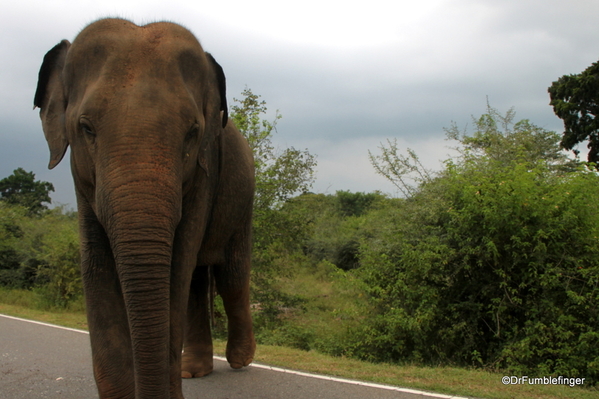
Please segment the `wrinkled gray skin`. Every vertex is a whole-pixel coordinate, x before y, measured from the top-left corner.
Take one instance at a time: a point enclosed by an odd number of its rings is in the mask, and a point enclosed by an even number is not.
[[[94,373],[101,398],[182,398],[181,377],[200,377],[212,371],[212,350],[208,302],[211,277],[223,300],[229,323],[227,358],[233,368],[245,367],[252,361],[255,348],[249,304],[250,242],[254,181],[253,158],[247,142],[227,118],[224,73],[189,31],[173,23],[155,23],[140,27],[121,19],[102,19],[86,27],[71,44],[65,40],[48,52],[41,67],[34,103],[40,110],[43,128],[51,153],[50,169],[58,164],[70,144],[72,169],[78,204],[82,262],[81,266],[92,348]]]

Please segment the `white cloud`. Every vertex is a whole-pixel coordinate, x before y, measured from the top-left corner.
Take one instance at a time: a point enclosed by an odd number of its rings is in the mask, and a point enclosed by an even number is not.
[[[340,49],[378,46],[408,39],[413,31],[432,9],[444,1],[412,2],[403,1],[391,2],[384,0],[373,0],[366,2],[350,2],[335,0],[307,0],[300,3],[294,3],[269,0],[258,0],[250,2],[231,2],[223,1],[202,5],[200,9],[208,14],[226,16],[219,20],[236,29],[274,40],[296,45]]]

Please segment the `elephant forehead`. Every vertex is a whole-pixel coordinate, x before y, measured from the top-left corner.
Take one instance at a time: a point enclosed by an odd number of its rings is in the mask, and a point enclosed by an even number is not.
[[[196,62],[205,63],[204,53],[197,39],[186,29],[176,24],[165,22],[160,22],[142,26],[138,26],[128,21],[119,19],[104,19],[91,24],[81,32],[73,42],[67,58],[67,68],[72,75],[82,78],[98,76],[102,73],[109,73],[115,78],[130,80],[136,79],[141,75],[152,75],[156,78],[167,79],[172,76],[175,69],[180,69],[180,63],[182,59],[189,59],[189,54],[194,54]],[[197,65],[198,70],[205,65]]]
[[[168,22],[158,22],[140,26],[123,19],[113,19],[110,18],[97,21],[84,28],[76,38],[73,44],[80,42],[92,44],[103,41],[108,41],[121,44],[127,46],[143,46],[147,48],[165,45],[170,48],[176,43],[180,43],[184,45],[190,45],[201,50],[201,46],[193,34],[185,28],[177,24]]]

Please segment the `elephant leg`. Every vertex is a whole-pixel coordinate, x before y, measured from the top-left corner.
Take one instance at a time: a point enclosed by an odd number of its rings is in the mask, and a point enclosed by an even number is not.
[[[228,320],[228,338],[226,356],[231,367],[237,369],[249,365],[253,360],[256,345],[254,337],[250,309],[250,288],[249,284],[250,278],[250,267],[251,249],[249,229],[240,233],[235,234],[230,242],[230,246],[227,252],[225,264],[215,266],[214,271],[217,289],[222,298]]]
[[[210,282],[209,267],[205,266],[198,266],[194,272],[190,287],[184,345],[181,367],[181,376],[184,378],[192,378],[205,376],[213,371],[213,349],[211,333],[211,322],[209,304],[209,296]]]
[[[82,278],[86,300],[87,316],[90,336],[94,374],[100,398],[135,398],[134,371],[131,342],[129,330],[127,314],[113,257],[107,240],[101,227],[85,225],[82,228]]]

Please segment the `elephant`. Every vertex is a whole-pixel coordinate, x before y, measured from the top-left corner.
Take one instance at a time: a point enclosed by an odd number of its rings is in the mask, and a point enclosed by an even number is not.
[[[255,350],[249,294],[252,213],[255,184],[253,154],[246,140],[228,117],[224,71],[187,28],[166,21],[139,26],[125,19],[107,18],[90,23],[70,42],[64,39],[43,57],[33,106],[39,108],[42,126],[50,152],[49,170],[62,160],[68,146],[77,202],[80,234],[81,271],[90,337],[94,375],[100,398],[182,398],[181,377],[200,377],[212,372],[213,350],[210,326],[210,299],[215,291],[221,296],[228,320],[227,361],[235,370],[251,364]]]

